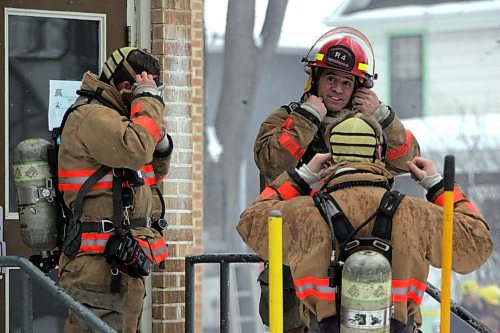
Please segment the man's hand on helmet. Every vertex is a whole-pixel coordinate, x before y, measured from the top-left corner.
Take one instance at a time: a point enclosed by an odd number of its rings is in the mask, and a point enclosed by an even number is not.
[[[357,88],[353,94],[352,101],[352,105],[360,112],[366,115],[372,115],[379,106],[380,104],[378,97],[374,91],[367,88],[361,87]]]
[[[143,71],[140,75],[138,73],[135,80],[137,81],[133,84],[132,88],[132,92],[134,97],[139,94],[145,93],[149,93],[153,95],[160,95],[160,91],[157,86],[155,81],[153,75],[147,73],[147,72]]]
[[[322,121],[324,117],[327,113],[327,111],[326,107],[323,102],[323,98],[314,95],[310,95],[312,96],[309,96],[306,102],[302,104],[301,105],[302,108],[317,117],[319,121]]]

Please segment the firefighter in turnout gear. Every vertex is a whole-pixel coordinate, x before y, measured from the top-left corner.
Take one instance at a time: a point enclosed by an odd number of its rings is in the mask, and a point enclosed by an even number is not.
[[[338,28],[330,31],[317,41],[304,59],[305,66],[310,75],[299,103],[293,102],[278,109],[270,114],[261,126],[254,144],[254,157],[257,166],[267,182],[271,181],[289,167],[295,167],[308,162],[316,152],[328,152],[329,145],[328,136],[330,124],[338,117],[352,109],[374,117],[379,122],[388,138],[388,148],[386,166],[393,174],[406,173],[408,169],[405,162],[420,154],[419,144],[410,131],[406,130],[394,111],[379,100],[376,94],[371,88],[373,81],[377,76],[374,72],[374,58],[367,55],[371,53],[371,47],[367,39],[359,31],[349,28]]]
[[[386,167],[394,176],[408,171],[406,162],[421,154],[417,140],[410,131],[405,129],[394,110],[380,101],[375,93],[371,88],[377,76],[374,65],[375,59],[369,42],[361,32],[351,28],[336,28],[326,33],[318,39],[304,59],[306,71],[309,75],[300,102],[294,102],[283,106],[271,113],[261,125],[254,146],[254,160],[267,185],[289,167],[299,167],[303,164],[307,164],[316,153],[324,153],[329,151],[329,134],[332,122],[346,113],[355,110],[374,117],[380,124],[387,138]],[[291,305],[292,310],[290,316],[297,317],[299,312],[296,306]],[[287,317],[288,326],[301,327],[292,323],[297,321]],[[297,300],[290,297],[284,300],[297,304]],[[302,328],[288,333],[303,332]],[[267,314],[261,314],[265,323]],[[268,282],[260,280],[261,286]],[[267,291],[263,289],[264,298]]]
[[[161,264],[168,257],[168,248],[161,232],[165,221],[161,219],[164,212],[164,201],[156,186],[167,173],[173,146],[171,138],[166,132],[164,118],[164,103],[161,96],[160,69],[159,60],[144,50],[131,47],[117,49],[104,64],[100,77],[90,72],[84,74],[78,98],[64,117],[60,139],[58,174],[59,187],[70,215],[59,265],[60,285],[118,332],[134,333],[138,330],[145,292],[143,278],[151,272],[153,264]],[[65,332],[91,332],[90,328],[75,314],[71,312],[65,326]]]
[[[237,229],[244,242],[262,258],[268,261],[268,228],[265,222],[271,210],[279,210],[283,218],[283,263],[290,266],[297,297],[318,319],[321,332],[338,332],[339,322],[338,301],[342,302],[337,285],[331,283],[339,279],[330,272],[333,239],[331,229],[311,197],[311,185],[323,177],[327,195],[335,200],[348,221],[356,228],[365,223],[357,232],[356,237],[370,237],[374,231],[374,217],[384,196],[392,186],[393,178],[382,162],[383,135],[379,124],[370,116],[347,113],[333,125],[329,139],[332,153],[317,154],[305,165],[289,168],[267,186],[256,201],[242,213]],[[390,325],[390,332],[403,332],[407,325],[411,332],[421,324],[420,307],[425,291],[430,266],[441,267],[443,208],[443,188],[442,179],[431,160],[416,157],[407,163],[412,178],[427,190],[427,200],[407,196],[403,197],[392,217],[388,242],[392,247],[391,264],[392,268],[391,297],[394,308]],[[490,231],[484,219],[457,184],[454,197],[453,226],[454,241],[452,270],[465,275],[478,268],[487,260],[493,249]],[[337,242],[335,248],[337,254],[342,243]]]

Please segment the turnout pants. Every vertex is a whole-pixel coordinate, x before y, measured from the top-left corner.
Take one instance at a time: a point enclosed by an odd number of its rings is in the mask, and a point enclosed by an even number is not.
[[[88,308],[116,331],[123,333],[136,333],[139,325],[145,293],[144,280],[136,279],[120,273],[121,275],[119,292],[111,293],[112,278],[110,266],[102,255],[94,254],[80,255],[70,260],[62,254],[60,264],[60,286],[66,290],[71,296]],[[81,333],[94,332],[79,316],[70,310],[63,333]]]

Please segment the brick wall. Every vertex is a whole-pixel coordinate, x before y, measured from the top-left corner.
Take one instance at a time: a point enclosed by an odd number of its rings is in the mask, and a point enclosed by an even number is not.
[[[162,185],[167,209],[167,218],[170,225],[165,235],[169,244],[170,254],[165,271],[155,270],[153,277],[153,332],[184,332],[185,307],[184,302],[184,255],[202,252],[203,208],[203,101],[203,0],[152,0],[152,52],[162,60],[162,78],[166,85],[163,95],[166,103],[168,130],[172,137],[175,145],[169,174]],[[201,332],[201,269],[197,266],[196,295],[196,331]]]

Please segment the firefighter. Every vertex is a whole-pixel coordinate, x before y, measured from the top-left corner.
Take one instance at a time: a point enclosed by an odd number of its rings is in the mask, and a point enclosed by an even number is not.
[[[335,28],[318,39],[305,58],[305,66],[310,74],[299,103],[294,102],[279,108],[270,114],[261,125],[254,144],[254,157],[256,164],[266,183],[270,182],[289,167],[296,167],[307,163],[317,152],[329,152],[329,128],[335,119],[351,110],[357,110],[365,114],[373,116],[380,124],[388,139],[386,168],[395,175],[408,172],[406,161],[420,155],[420,149],[417,140],[410,131],[406,130],[394,111],[387,105],[379,101],[377,94],[371,88],[376,77],[374,65],[374,56],[369,42],[361,32],[350,28]],[[290,315],[286,318],[289,326],[301,326],[295,325],[298,309],[293,305],[299,303],[292,297],[287,297],[284,302],[290,302]],[[260,312],[265,324],[267,314]],[[302,328],[288,333],[303,332]],[[264,288],[262,298],[267,299]],[[261,281],[261,286],[268,282]],[[260,277],[266,277],[265,273]]]
[[[254,146],[254,156],[257,167],[268,183],[289,167],[294,167],[309,161],[316,152],[327,152],[329,144],[328,139],[328,128],[335,118],[353,109],[368,115],[372,115],[379,122],[388,138],[388,149],[386,167],[394,174],[409,172],[405,162],[420,154],[418,142],[409,130],[406,130],[394,111],[387,105],[379,101],[377,94],[371,88],[375,79],[373,54],[369,57],[371,47],[366,39],[359,31],[349,28],[346,34],[343,30],[333,29],[317,42],[309,52],[314,57],[310,59],[309,53],[305,58],[305,65],[310,73],[302,96],[299,103],[292,102],[273,111],[261,125]]]
[[[481,315],[484,309],[484,305],[478,293],[479,287],[476,281],[471,279],[467,279],[460,284],[460,290],[461,300],[460,305],[469,312],[477,318],[481,318]],[[453,315],[451,318],[451,330],[454,332],[464,333],[473,332],[477,332],[462,320],[456,316]]]
[[[168,257],[168,248],[155,219],[153,208],[163,205],[161,196],[156,194],[156,185],[167,173],[173,146],[172,139],[166,132],[164,119],[164,102],[161,96],[160,69],[159,60],[147,51],[138,48],[124,47],[115,51],[105,63],[99,76],[89,72],[84,73],[79,96],[63,122],[58,169],[59,189],[63,192],[64,200],[72,215],[64,243],[59,265],[59,283],[69,294],[82,303],[118,332],[134,333],[138,330],[145,292],[144,279],[151,271],[151,265],[163,262]],[[90,328],[71,310],[65,326],[65,332],[91,332]],[[104,175],[95,176],[99,170],[105,170]]]
[[[330,279],[336,278],[328,275],[328,268],[331,262],[332,240],[329,227],[310,195],[310,185],[322,178],[328,180],[326,185],[331,197],[335,199],[354,228],[366,221],[371,221],[357,232],[359,237],[370,236],[374,222],[368,219],[378,208],[382,198],[393,182],[393,177],[382,162],[383,138],[381,127],[372,117],[361,114],[347,113],[332,126],[330,139],[331,153],[317,154],[305,165],[289,168],[267,186],[256,201],[242,213],[237,230],[244,242],[261,257],[268,261],[268,235],[266,219],[272,210],[279,210],[283,218],[283,263],[290,266],[297,295],[301,301],[319,320],[320,333],[338,332],[338,314],[336,308],[336,298],[340,297],[334,286],[330,287]],[[422,324],[419,309],[423,299],[430,266],[441,267],[443,204],[443,182],[432,161],[416,156],[407,165],[413,179],[427,190],[427,200],[407,196],[402,199],[392,219],[392,230],[390,242],[392,246],[392,300],[394,304],[394,311],[391,322],[391,332],[403,332],[407,325],[411,331]],[[452,267],[455,272],[467,274],[481,266],[491,254],[493,246],[490,232],[485,220],[457,184],[455,188],[454,217],[454,242]]]
[[[479,319],[487,326],[495,332],[500,332],[500,286],[493,284],[479,288],[479,295],[484,305],[484,309]]]

